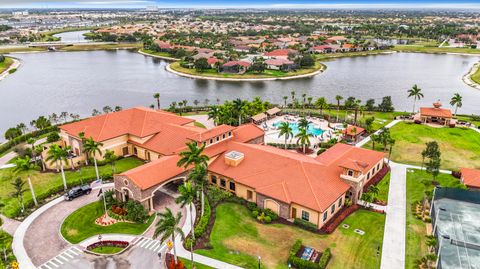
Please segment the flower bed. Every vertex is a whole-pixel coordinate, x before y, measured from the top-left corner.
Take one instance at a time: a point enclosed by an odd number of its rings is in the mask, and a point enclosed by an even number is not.
[[[333,217],[321,228],[321,232],[322,231],[329,234],[333,232],[343,220],[356,211],[360,208],[360,206],[356,204],[354,205],[350,205],[352,206],[342,208],[340,212],[334,217]]]
[[[104,214],[95,220],[95,224],[102,226],[107,226],[112,225],[118,222],[117,221],[117,220],[113,218],[106,214]]]
[[[178,259],[176,264],[175,261],[174,255],[167,253],[165,259],[165,264],[168,269],[184,269],[186,268],[182,261]]]
[[[110,240],[107,240],[103,241],[99,241],[87,246],[86,250],[88,251],[95,252],[94,250],[98,248],[106,247],[110,247],[115,248],[125,249],[129,246],[129,242],[124,241]]]

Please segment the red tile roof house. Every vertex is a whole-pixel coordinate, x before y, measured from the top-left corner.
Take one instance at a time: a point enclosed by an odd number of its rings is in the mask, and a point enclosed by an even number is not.
[[[230,61],[228,62],[227,62],[220,67],[220,72],[223,73],[243,74],[244,73],[247,71],[251,64],[249,62],[243,61]]]
[[[319,46],[314,46],[308,49],[310,50],[307,50],[311,53],[330,53],[334,52],[333,48],[331,46],[325,45],[317,45]]]
[[[277,50],[272,50],[274,51],[264,53],[264,56],[268,59],[273,59],[271,58],[278,59],[282,58],[284,59],[288,59],[289,54],[294,54],[294,55],[298,54],[298,52],[297,50],[289,49],[275,49]]]
[[[420,107],[420,113],[414,116],[415,122],[420,123],[434,123],[446,126],[454,127],[456,125],[456,121],[453,119],[453,115],[450,109],[445,109],[441,108],[442,104],[438,101],[433,104],[433,107]]]
[[[185,150],[187,142],[194,142],[205,147],[204,153],[210,157],[208,168],[208,181],[213,184],[240,197],[256,203],[263,208],[269,208],[285,219],[301,218],[314,224],[320,228],[343,207],[346,199],[356,202],[362,195],[362,187],[384,168],[383,153],[354,147],[344,144],[337,144],[315,158],[264,145],[264,131],[251,123],[237,127],[222,125],[209,130],[193,126],[193,121],[167,112],[141,108],[135,108],[99,116],[61,126],[61,136],[65,144],[77,148],[82,156],[82,145],[77,133],[84,131],[86,136],[103,143],[102,152],[108,149],[113,150],[120,156],[134,155],[149,162],[144,165],[114,176],[116,199],[124,200],[133,199],[142,203],[147,209],[154,210],[155,197],[159,190],[173,182],[185,181],[188,171],[182,167],[177,167],[178,153]]]
[[[358,142],[358,139],[365,133],[365,129],[361,127],[353,125],[348,125],[346,129],[342,130],[343,138],[348,141],[353,141],[354,143]]]
[[[460,170],[461,176],[460,178],[462,183],[466,185],[468,188],[473,189],[480,190],[480,170],[467,168],[461,168]]]
[[[297,68],[297,65],[292,61],[287,59],[281,58],[277,59],[269,59],[265,60],[265,64],[267,65],[267,69],[278,70],[288,71],[293,70]]]

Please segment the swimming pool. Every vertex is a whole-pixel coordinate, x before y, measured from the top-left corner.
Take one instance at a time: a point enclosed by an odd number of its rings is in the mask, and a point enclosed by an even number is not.
[[[313,124],[311,122],[308,126],[307,131],[308,133],[313,135],[315,136],[319,136],[323,134],[324,132],[325,131],[319,128],[315,128]],[[300,132],[299,131],[298,123],[289,123],[289,125],[292,129],[294,135],[295,135]],[[277,128],[283,123],[281,122],[272,123],[275,128]]]

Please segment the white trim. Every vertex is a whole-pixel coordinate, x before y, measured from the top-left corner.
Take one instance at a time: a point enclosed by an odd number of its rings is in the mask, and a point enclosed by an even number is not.
[[[273,201],[278,207],[278,212],[274,212],[277,213],[279,215],[280,215],[281,207],[280,202],[279,204],[276,200],[268,198],[264,200],[264,204],[263,205],[264,209],[268,209],[268,207],[266,207],[266,202],[269,201]]]

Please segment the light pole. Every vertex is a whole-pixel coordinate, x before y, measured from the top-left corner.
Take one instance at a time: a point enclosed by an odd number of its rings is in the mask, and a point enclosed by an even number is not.
[[[258,269],[262,268],[261,267],[261,258],[262,257],[258,256]]]

